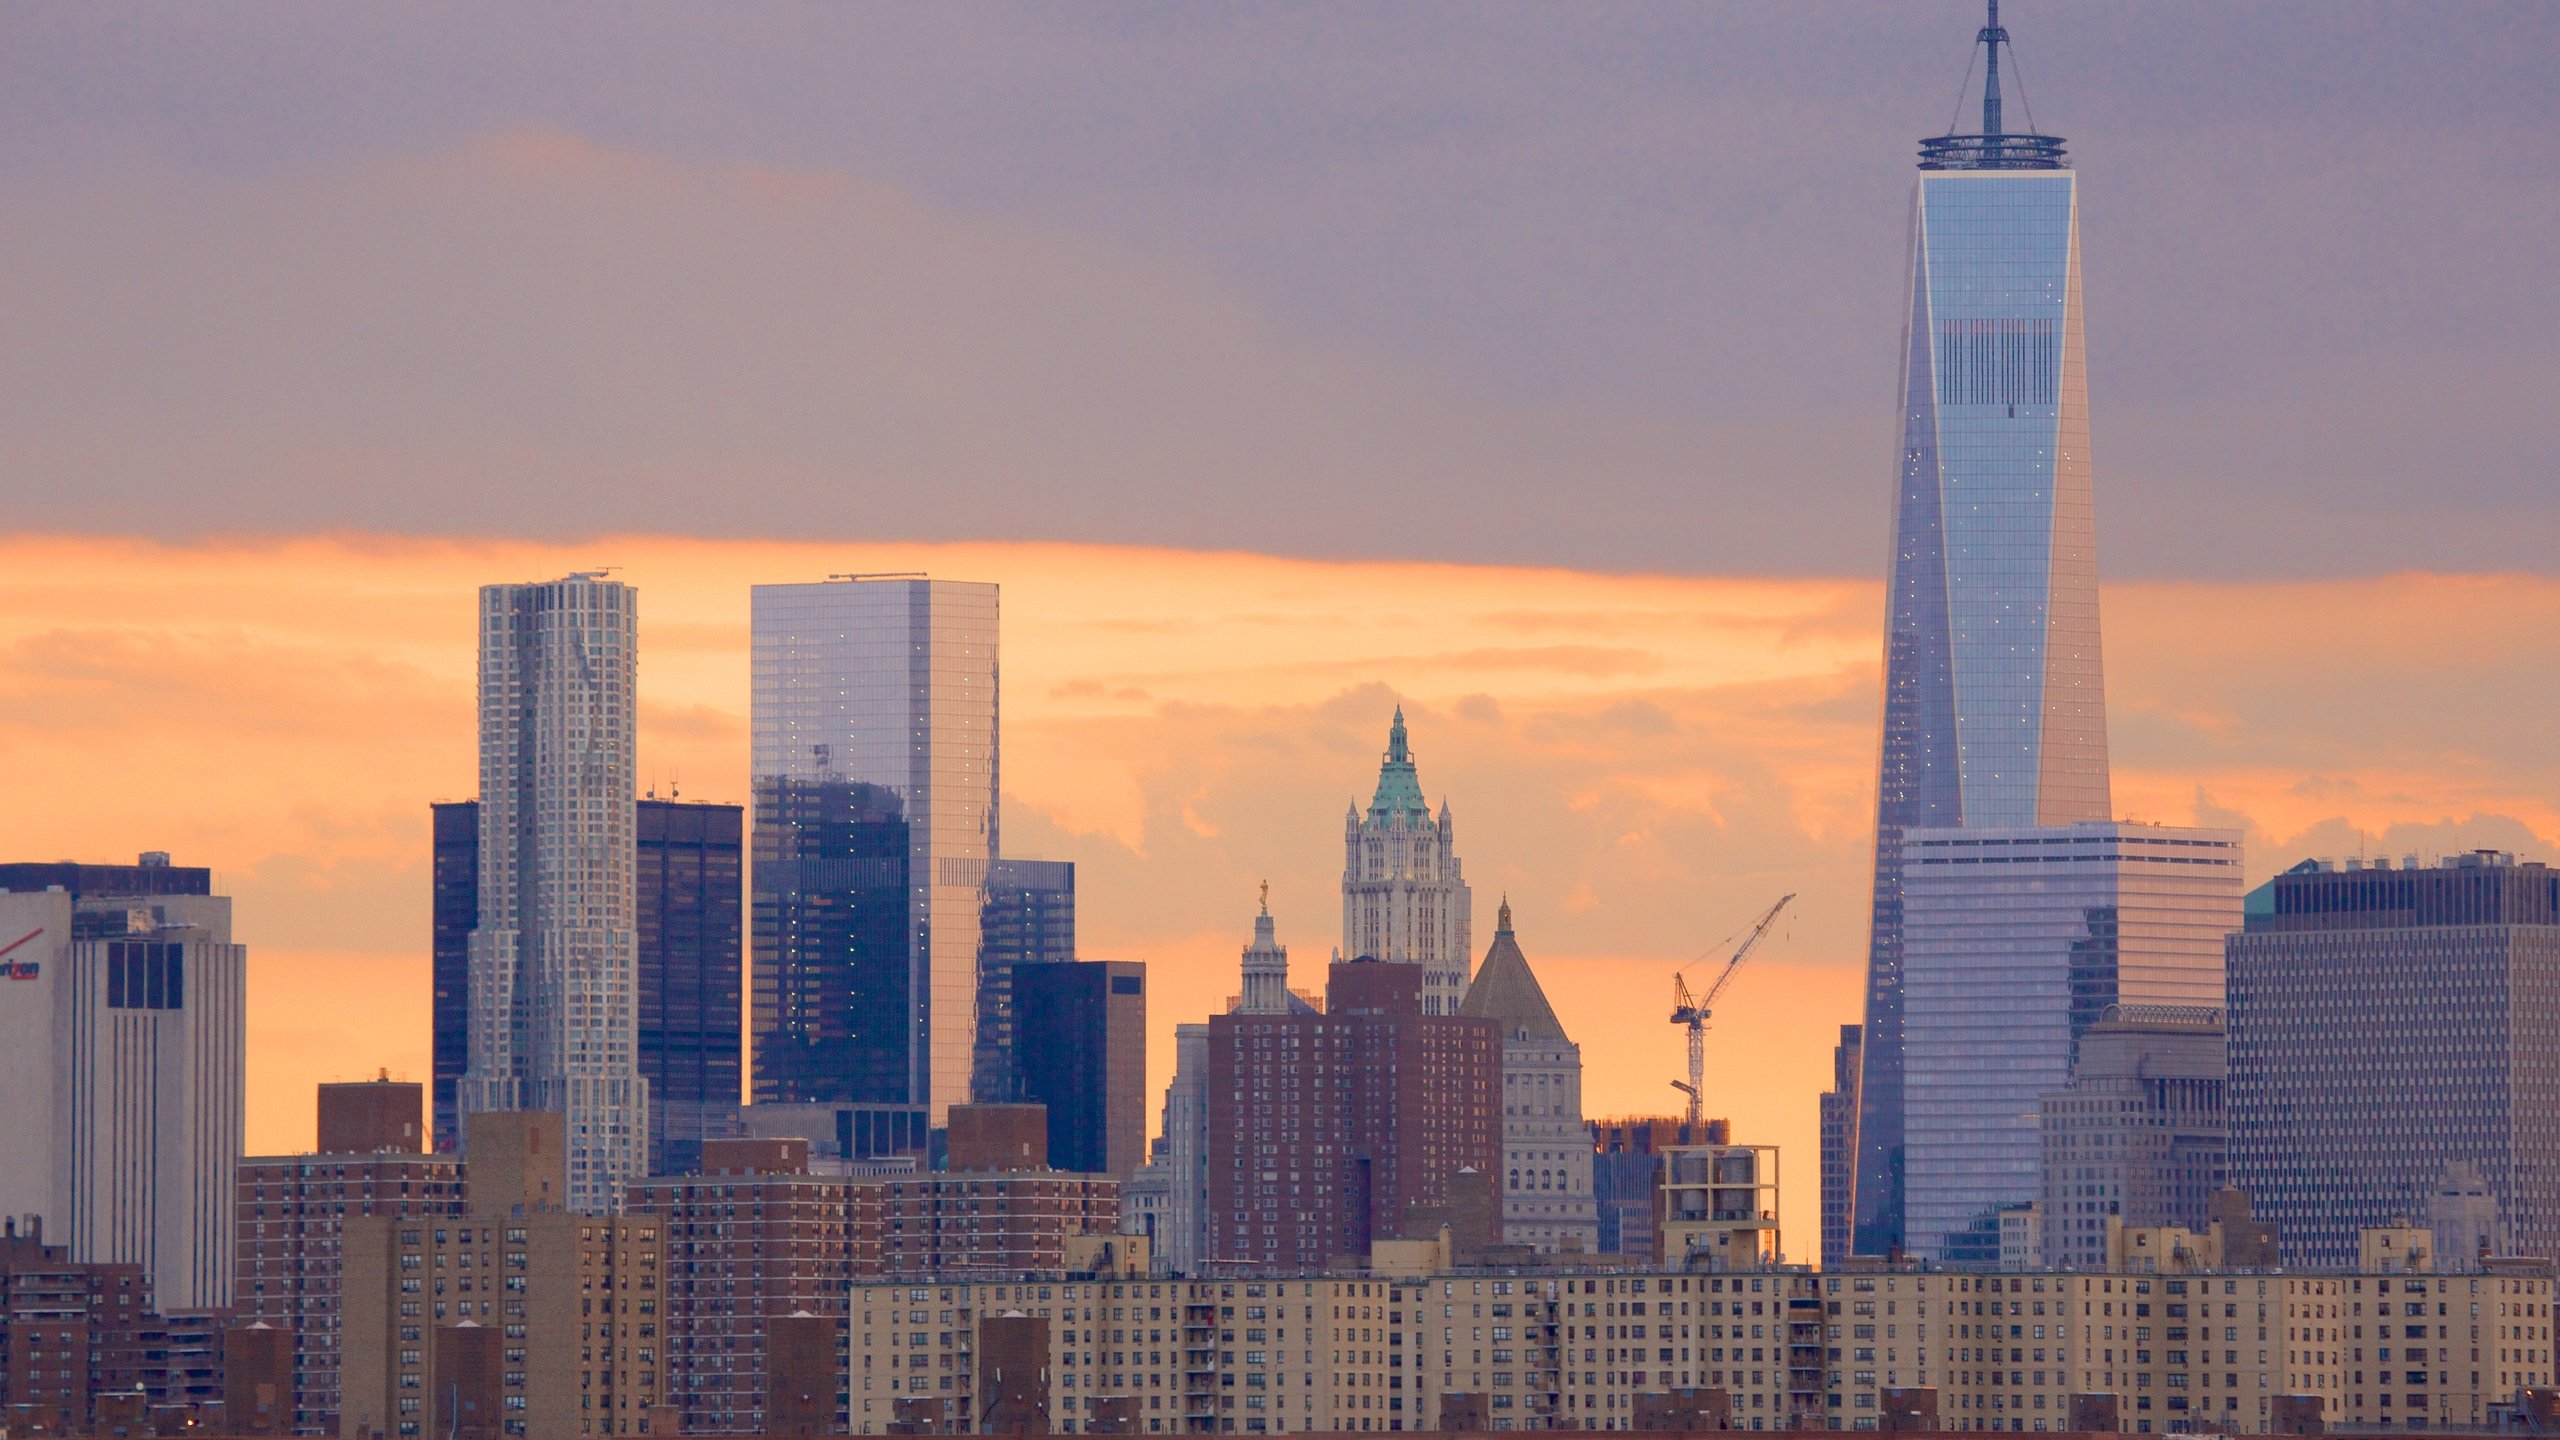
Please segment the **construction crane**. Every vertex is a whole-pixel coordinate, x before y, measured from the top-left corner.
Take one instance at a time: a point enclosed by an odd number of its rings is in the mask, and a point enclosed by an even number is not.
[[[1703,1119],[1703,1089],[1706,1029],[1714,1004],[1746,958],[1795,895],[1791,893],[1782,897],[1759,917],[1725,963],[1720,973],[1702,994],[1693,996],[1680,973],[1674,972],[1674,1007],[1670,1017],[1671,1024],[1687,1026],[1687,1080],[1670,1082],[1688,1096],[1687,1117],[1693,1138]]]

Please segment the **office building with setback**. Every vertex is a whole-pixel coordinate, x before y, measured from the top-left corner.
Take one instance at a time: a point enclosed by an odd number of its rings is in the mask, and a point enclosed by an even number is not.
[[[2041,1108],[2043,1184],[2038,1209],[2043,1263],[2062,1268],[2096,1268],[2107,1260],[2111,1226],[2208,1228],[2210,1199],[2226,1185],[2228,1136],[2226,1122],[2227,1056],[2222,1012],[2211,1007],[2115,1006],[2081,1036],[2069,1086],[2044,1096]]]
[[[2223,999],[2221,947],[2241,916],[2241,850],[2238,832],[2106,823],[2059,827],[1907,829],[1903,837],[1901,948],[1906,1229],[1911,1254],[1952,1263],[1987,1265],[1999,1261],[1998,1213],[2042,1196],[2041,1098],[2068,1083],[2076,1048],[2114,1005],[2215,1006]]]

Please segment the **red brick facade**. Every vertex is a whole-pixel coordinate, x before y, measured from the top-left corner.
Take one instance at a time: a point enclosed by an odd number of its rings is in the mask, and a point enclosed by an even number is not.
[[[1335,1256],[1365,1256],[1373,1241],[1401,1237],[1410,1207],[1443,1203],[1446,1178],[1465,1168],[1497,1174],[1501,1155],[1501,1051],[1498,1030],[1490,1020],[1422,1015],[1418,967],[1359,960],[1332,966],[1326,1011],[1319,1014],[1227,1014],[1211,1018],[1209,1044],[1207,1265],[1220,1270],[1255,1268],[1280,1275],[1318,1270]]]

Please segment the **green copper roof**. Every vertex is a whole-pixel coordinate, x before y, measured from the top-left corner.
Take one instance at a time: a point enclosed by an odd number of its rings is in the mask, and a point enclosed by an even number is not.
[[[1569,1043],[1569,1039],[1514,937],[1507,897],[1501,907],[1497,933],[1461,1003],[1460,1016],[1495,1020],[1505,1037],[1520,1035]]]
[[[1378,785],[1368,813],[1372,820],[1381,819],[1392,813],[1401,812],[1428,818],[1429,812],[1408,745],[1405,722],[1399,705],[1395,712],[1390,732],[1389,747],[1382,762]]]

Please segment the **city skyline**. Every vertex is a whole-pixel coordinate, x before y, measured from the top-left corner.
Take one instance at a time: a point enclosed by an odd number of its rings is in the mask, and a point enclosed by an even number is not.
[[[949,185],[923,184],[908,136],[857,154],[681,120],[646,134],[603,91],[498,109],[394,106],[382,126],[322,142],[228,150],[293,107],[224,102],[184,141],[130,119],[131,155],[82,164],[90,135],[33,123],[0,149],[0,176],[35,200],[9,222],[61,353],[11,403],[40,405],[0,473],[34,479],[0,540],[0,680],[34,702],[0,720],[28,854],[106,860],[172,848],[216,868],[259,979],[251,986],[251,1149],[289,1150],[293,1094],[382,1064],[425,1078],[432,802],[471,786],[467,594],[493,577],[614,571],[653,596],[637,693],[627,667],[609,760],[622,789],[760,805],[751,586],[843,571],[968,575],[986,582],[985,748],[948,815],[940,786],[863,773],[893,798],[917,918],[907,982],[933,1032],[909,1037],[896,1082],[935,1108],[966,1097],[977,956],[972,870],[1009,853],[1075,867],[1079,948],[1149,964],[1150,1112],[1174,1027],[1217,1010],[1252,884],[1272,879],[1303,989],[1328,945],[1327,828],[1314,800],[1368,795],[1383,717],[1431,763],[1430,807],[1466,824],[1472,888],[1517,902],[1559,1017],[1590,1054],[1586,1114],[1673,1110],[1678,1037],[1654,1012],[1671,971],[1694,965],[1772,892],[1807,897],[1729,999],[1710,1047],[1708,1111],[1787,1148],[1789,1254],[1812,1253],[1815,1098],[1838,1025],[1857,1014],[1903,824],[2100,820],[2233,832],[2252,883],[2307,856],[2560,850],[2560,764],[2545,756],[2540,616],[2560,611],[2560,579],[2510,538],[2538,526],[2553,445],[2542,407],[2501,401],[2554,363],[2533,321],[2559,299],[2502,238],[2559,191],[2538,151],[2477,209],[2454,137],[2529,133],[2547,96],[2499,105],[2500,60],[2560,21],[2478,9],[2444,49],[2491,72],[2425,116],[2440,163],[2371,205],[2352,134],[2203,148],[2250,112],[2212,93],[2232,58],[2317,11],[2213,21],[2012,14],[2045,110],[2109,181],[2089,224],[2112,706],[2099,699],[2085,507],[2066,463],[2028,518],[2059,557],[1990,578],[1973,625],[1955,606],[1949,695],[1875,632],[1916,612],[1877,529],[1829,522],[1872,491],[1857,414],[1881,414],[1837,337],[1886,334],[1898,317],[1942,348],[1904,389],[1939,408],[2074,409],[2079,365],[2079,197],[2046,317],[1877,305],[1875,226],[1900,188],[1867,159],[1928,128],[1954,6],[1898,14],[1869,38],[1822,33],[1840,54],[1789,106],[1863,86],[1802,145],[1779,203],[1738,179],[1767,116],[1699,140],[1746,227],[1643,205],[1579,231],[1512,196],[1471,228],[1523,247],[1506,265],[1446,271],[1489,323],[1420,285],[1413,217],[1336,217],[1348,283],[1401,301],[1347,324],[1342,282],[1198,224],[1190,169],[1344,167],[1331,138],[1208,131],[1201,154],[1076,200],[992,181],[972,145],[944,149]],[[1935,770],[1894,717],[1943,702],[2013,740],[2026,776]],[[1523,92],[1507,43],[1555,42],[1515,12],[1430,37],[1459,39],[1560,150],[1583,133],[1554,94]],[[2400,13],[2337,6],[2266,96],[2365,73],[2344,51],[2402,32]],[[1682,27],[1631,23],[1559,68],[1563,87],[1647,39],[1753,37],[1784,55],[1810,36],[1717,12]],[[880,30],[963,68],[1006,54],[1035,25]],[[2006,709],[1967,711],[1965,670],[2077,666],[2061,705],[1990,677]],[[1646,76],[1616,113],[1725,115],[1734,97]],[[413,337],[408,374],[347,356],[338,315]],[[1641,318],[1661,235],[1687,234],[1706,263]],[[1211,60],[1251,28],[1216,22],[1186,38],[1222,114],[1236,76]],[[204,239],[200,264],[99,243],[103,223]],[[168,70],[148,39],[78,59],[75,79]],[[1896,755],[1952,785],[1948,803],[1895,812]],[[994,588],[1009,593],[1002,785],[995,759]],[[477,1079],[484,1106],[549,1084],[517,1067]],[[1455,127],[1443,79],[1421,66],[1415,108]],[[2301,243],[2303,215],[2353,214],[2331,250]],[[924,309],[827,272],[900,273]],[[617,950],[622,899],[572,903]],[[1802,236],[1801,268],[1754,266],[1765,239]],[[2165,73],[2110,71],[2101,45],[2161,55]],[[1344,195],[1410,169],[1410,151],[1379,153]],[[333,275],[416,277],[352,304]],[[170,390],[185,401],[113,421],[118,396]],[[594,376],[590,393],[560,393],[532,354]],[[1133,27],[1115,61],[1176,40],[1162,22]],[[59,54],[75,27],[48,17],[26,48]],[[734,285],[708,285],[689,254],[734,260]],[[2415,235],[2407,212],[2457,214],[2458,232]],[[530,344],[486,343],[491,300]],[[1736,298],[1745,272],[1800,313]],[[1138,226],[1094,220],[1096,197],[1125,201]],[[549,268],[567,252],[596,257],[577,285]],[[98,378],[75,402],[46,389],[59,374]],[[2215,32],[2230,55],[2199,58],[2187,32]],[[233,335],[254,335],[267,364],[238,364]],[[1458,912],[1449,929],[1483,934],[1491,917]]]
[[[1837,1020],[1854,1015],[1863,949],[1881,586],[1617,577],[1040,547],[915,547],[862,552],[864,564],[1001,577],[1010,591],[1008,825],[1018,846],[1079,863],[1087,952],[1151,962],[1151,1097],[1170,1069],[1170,1024],[1223,1004],[1256,883],[1265,877],[1303,989],[1331,945],[1339,885],[1341,792],[1374,777],[1380,722],[1401,693],[1435,779],[1468,815],[1474,888],[1512,897],[1560,1016],[1586,1047],[1588,1113],[1673,1107],[1679,1038],[1649,1014],[1669,975],[1785,889],[1806,895],[1738,983],[1711,1038],[1709,1080],[1740,1127],[1809,1158]],[[832,547],[751,547],[630,538],[567,549],[299,541],[287,547],[14,540],[0,546],[14,647],[0,653],[10,683],[88,721],[80,731],[19,726],[36,786],[97,774],[108,752],[130,786],[24,791],[50,822],[36,853],[111,855],[133,833],[215,865],[254,957],[251,1141],[263,1153],[299,1148],[310,1081],[369,1077],[380,1064],[425,1078],[426,799],[469,789],[472,587],[490,573],[552,573],[611,557],[646,589],[643,784],[708,800],[745,795],[747,585],[846,565]],[[2247,824],[2250,884],[2305,855],[2447,853],[2498,845],[2534,859],[2560,854],[2560,772],[2506,698],[2560,589],[2525,578],[2412,577],[2380,586],[2110,586],[2119,807],[2139,819]],[[160,706],[130,707],[121,677],[138,664],[198,714],[188,745],[154,746]],[[195,781],[200,806],[171,809],[184,765],[212,744],[244,762]],[[1803,1254],[1815,1232],[1809,1162],[1787,1193],[1789,1249]],[[39,637],[110,627],[70,670]],[[1167,608],[1214,585],[1223,603],[1194,622],[1165,626]],[[2457,623],[2485,606],[2517,619],[2489,633]],[[328,801],[264,783],[276,772],[307,776]],[[1220,639],[1235,626],[1258,637],[1245,654]],[[2447,706],[2470,716],[2451,753]],[[206,663],[171,663],[182,636]]]

